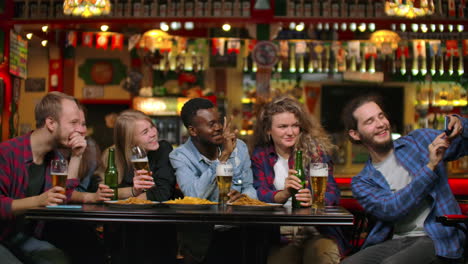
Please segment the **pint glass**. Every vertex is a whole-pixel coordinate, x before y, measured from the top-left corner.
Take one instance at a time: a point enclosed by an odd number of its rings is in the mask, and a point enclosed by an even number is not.
[[[327,185],[328,173],[328,167],[327,163],[311,163],[309,170],[310,182],[312,189],[312,194],[313,198],[312,205],[313,208],[320,208],[324,207],[324,199]]]
[[[68,173],[68,164],[67,160],[63,159],[55,159],[51,161],[51,169],[52,185],[55,186],[59,186],[65,189],[66,189],[66,184]],[[65,194],[65,190],[60,193]]]
[[[224,162],[220,162],[217,167],[216,170],[216,178],[218,186],[219,192],[219,197],[218,201],[220,206],[225,207],[227,202],[230,198],[226,195],[230,192],[232,182],[233,174],[233,167],[231,163],[227,162],[223,163]]]
[[[132,152],[131,161],[134,166],[135,170],[145,170],[149,172],[150,171],[149,168],[148,159],[146,151],[141,147],[137,146],[136,146],[132,148]]]

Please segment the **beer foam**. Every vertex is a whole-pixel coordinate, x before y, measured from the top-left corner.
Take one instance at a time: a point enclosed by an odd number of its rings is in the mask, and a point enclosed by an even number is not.
[[[328,168],[323,168],[319,169],[313,169],[309,170],[309,176],[320,177],[327,177],[328,175]]]
[[[66,173],[60,172],[62,173],[51,172],[51,175],[64,176],[68,176],[68,174]]]
[[[148,158],[146,157],[147,158],[133,159],[132,158],[131,162],[148,162]]]
[[[216,175],[219,176],[233,176],[233,166],[230,164],[224,164],[220,163],[216,168]]]

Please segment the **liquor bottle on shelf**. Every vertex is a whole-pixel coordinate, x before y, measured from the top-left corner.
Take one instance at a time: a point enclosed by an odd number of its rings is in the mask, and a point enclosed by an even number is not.
[[[185,8],[186,8],[185,12],[185,16],[188,17],[193,17],[194,15],[194,4],[193,0],[189,0],[185,2]]]
[[[222,9],[223,17],[231,17],[233,14],[233,4],[231,0],[224,0],[223,3]]]
[[[233,16],[236,17],[240,17],[241,15],[242,10],[241,9],[241,4],[240,0],[234,0],[233,7]]]
[[[150,17],[156,17],[160,14],[158,13],[159,5],[158,0],[153,0],[151,1],[150,10]]]
[[[219,17],[221,16],[222,8],[222,4],[221,0],[213,0],[212,4],[213,8],[213,16],[215,17]]]
[[[295,7],[295,1],[287,1],[287,16],[290,17],[294,17],[295,15],[296,8]]]
[[[204,16],[207,17],[211,17],[212,15],[212,0],[206,0],[206,2],[204,4]]]
[[[251,16],[250,9],[250,1],[244,1],[246,0],[242,1],[242,17],[249,17]]]
[[[309,1],[305,1],[304,4],[304,17],[311,17],[312,13],[311,14],[312,10],[312,3]]]

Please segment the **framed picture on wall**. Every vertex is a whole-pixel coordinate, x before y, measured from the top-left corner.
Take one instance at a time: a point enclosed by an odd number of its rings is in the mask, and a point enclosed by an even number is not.
[[[27,78],[25,84],[25,92],[44,92],[45,90],[45,78]]]

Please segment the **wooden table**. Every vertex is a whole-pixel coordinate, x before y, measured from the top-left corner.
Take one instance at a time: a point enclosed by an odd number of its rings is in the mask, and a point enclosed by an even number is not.
[[[88,221],[95,222],[150,223],[175,223],[179,224],[184,223],[206,223],[224,225],[237,225],[243,227],[256,227],[268,225],[273,226],[287,225],[304,226],[346,226],[353,225],[353,215],[341,207],[328,207],[323,210],[308,208],[294,209],[282,207],[270,210],[242,210],[236,209],[230,206],[223,208],[213,205],[206,209],[174,209],[162,204],[146,209],[140,209],[114,208],[104,204],[85,204],[79,209],[61,209],[59,208],[51,209],[43,207],[30,209],[24,214],[27,219],[39,220]],[[265,259],[267,252],[262,252],[257,259]]]

